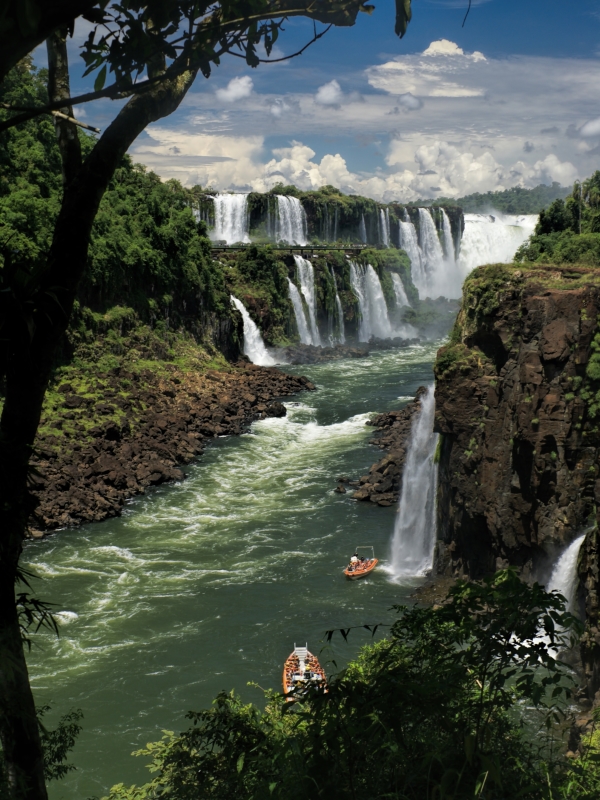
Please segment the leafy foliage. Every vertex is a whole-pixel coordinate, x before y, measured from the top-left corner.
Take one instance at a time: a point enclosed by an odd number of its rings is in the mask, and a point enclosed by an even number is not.
[[[488,213],[495,210],[507,214],[537,214],[547,207],[557,198],[564,199],[569,192],[569,188],[560,186],[557,182],[553,182],[551,186],[541,184],[531,189],[516,187],[501,191],[490,191],[486,193],[477,192],[460,198],[440,198],[436,200],[416,201],[416,205],[456,205],[462,208],[465,213]]]
[[[559,263],[576,263],[596,266],[600,266],[600,170],[596,172],[582,183],[576,183],[571,192],[565,199],[556,199],[546,210],[541,212],[539,221],[534,234],[517,252],[515,260],[520,262]]]
[[[568,670],[551,652],[568,642],[577,623],[564,609],[564,598],[521,582],[514,571],[508,569],[481,583],[457,582],[444,606],[432,608],[397,608],[399,616],[386,639],[363,648],[357,660],[330,682],[327,694],[317,689],[291,703],[269,692],[265,712],[244,704],[233,694],[220,694],[210,710],[188,714],[193,726],[179,736],[169,733],[137,754],[151,757],[152,782],[140,787],[113,786],[109,800],[169,797],[186,798],[305,800],[372,800],[376,798],[453,798],[459,800],[478,798],[562,798],[565,764],[527,734],[523,708],[534,707],[541,725],[552,731],[571,690]]]
[[[73,764],[65,763],[69,753],[73,748],[77,738],[82,729],[80,722],[83,717],[83,712],[79,709],[74,709],[61,716],[57,726],[54,730],[47,729],[42,722],[43,717],[51,708],[47,705],[37,709],[38,718],[44,755],[44,769],[46,780],[53,780],[60,779],[76,768]]]

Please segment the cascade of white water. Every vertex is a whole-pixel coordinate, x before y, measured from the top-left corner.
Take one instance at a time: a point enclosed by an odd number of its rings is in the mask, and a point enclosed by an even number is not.
[[[316,297],[314,281],[314,270],[311,262],[301,256],[294,255],[294,259],[297,267],[297,278],[308,309],[312,344],[320,347],[321,341],[316,321]]]
[[[454,242],[452,234],[451,225],[445,209],[441,208],[443,241],[443,247],[446,260],[451,263],[455,263],[455,255]]]
[[[288,196],[277,195],[278,211],[278,222],[275,237],[276,241],[283,241],[290,244],[307,245],[307,227],[306,214],[302,205],[299,199],[294,197]]]
[[[367,238],[366,227],[364,215],[362,213],[359,228],[359,237],[362,243],[365,244],[367,243]]]
[[[213,198],[214,204],[214,229],[211,235],[214,241],[224,241],[228,244],[242,243],[250,243],[249,233],[248,194],[230,194],[218,194]]]
[[[372,336],[383,339],[392,337],[393,333],[388,314],[387,306],[379,278],[372,266],[368,264],[366,268],[351,261],[350,268],[351,285],[358,300],[361,316],[359,327],[359,341],[369,341]]]
[[[412,280],[419,293],[420,297],[425,297],[427,288],[427,277],[423,255],[419,246],[418,241],[417,232],[406,211],[404,221],[399,221],[399,226],[400,246],[407,254],[411,263],[411,274]]]
[[[389,209],[380,209],[380,240],[381,244],[385,247],[390,247],[390,230]]]
[[[275,364],[275,360],[271,357],[266,348],[258,327],[251,318],[247,310],[241,301],[231,294],[230,299],[233,306],[239,311],[242,316],[243,322],[244,345],[243,350],[252,363],[264,366],[271,366]]]
[[[547,591],[557,591],[564,596],[567,601],[566,610],[572,613],[575,611],[575,604],[578,578],[577,569],[577,564],[579,552],[586,535],[582,534],[571,543],[562,554],[558,560],[554,568],[547,587]]]
[[[336,303],[338,323],[338,335],[337,339],[339,344],[345,344],[345,337],[344,316],[342,303],[336,290]]]
[[[398,511],[392,541],[391,566],[394,577],[398,579],[424,575],[431,568],[436,535],[435,504],[437,485],[437,466],[434,462],[438,436],[433,430],[435,407],[434,386],[431,385],[421,399],[421,408],[413,420],[410,439],[404,469]]]
[[[301,343],[309,345],[313,343],[300,293],[297,287],[288,277],[288,282],[289,294],[294,310],[296,321]]]
[[[492,263],[511,263],[518,248],[532,235],[539,216],[535,215],[512,216],[495,213],[493,214],[465,214],[465,227],[460,247],[459,263],[465,277],[475,267]]]
[[[391,274],[396,301],[397,308],[405,307],[410,305],[406,293],[404,286],[400,277],[397,273],[393,272]]]
[[[335,297],[337,316],[337,344],[345,344],[345,335],[344,316],[343,309],[339,295],[335,275],[332,267],[330,271],[335,288]]]
[[[429,208],[419,208],[419,216],[420,234],[419,239],[423,257],[426,280],[424,289],[417,287],[421,298],[427,296],[434,298],[441,296],[449,298],[460,298],[462,291],[462,285],[465,276],[464,271],[460,265],[456,263],[452,248],[450,248],[450,257],[445,257],[435,224]],[[450,242],[452,237],[450,231]]]

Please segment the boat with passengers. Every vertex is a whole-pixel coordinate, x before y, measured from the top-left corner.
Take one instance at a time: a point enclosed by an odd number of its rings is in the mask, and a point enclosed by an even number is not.
[[[347,567],[343,571],[348,579],[353,580],[362,578],[370,574],[375,568],[379,560],[374,557],[374,548],[371,546],[360,546],[356,548]],[[370,551],[371,555],[359,555],[359,551]]]
[[[294,650],[286,660],[283,671],[283,690],[289,703],[310,686],[322,687],[327,692],[327,682],[326,675],[316,656],[311,653],[306,646],[300,648],[294,643]]]

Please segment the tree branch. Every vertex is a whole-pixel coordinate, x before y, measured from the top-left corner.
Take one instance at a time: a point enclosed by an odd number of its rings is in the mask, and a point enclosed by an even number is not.
[[[313,44],[327,33],[333,25],[329,24],[325,30],[319,33],[315,33],[312,39],[301,48],[301,49],[294,53],[277,59],[258,59],[260,63],[278,63],[292,59],[301,55]],[[230,50],[228,54],[240,58],[244,58],[244,55]]]
[[[244,57],[234,52],[230,48],[240,41],[239,28],[246,29],[251,23],[288,17],[305,16],[329,25],[352,25],[362,4],[357,0],[344,0],[333,5],[329,0],[310,0],[304,5],[297,4],[297,0],[281,0],[274,10],[258,15],[249,15],[229,20],[219,20],[216,15],[220,14],[220,9],[199,24],[192,38],[187,38],[187,44],[182,53],[163,74],[154,75],[139,83],[125,86],[118,82],[100,90],[68,98],[68,102],[72,106],[103,98],[120,99],[143,93],[158,83],[183,73],[199,56],[198,47],[208,43],[202,41],[201,36],[210,33],[215,42],[221,37],[237,32],[234,40],[220,50],[220,54],[229,53],[237,57]],[[53,110],[60,110],[61,106],[54,101],[42,106],[28,110],[0,123],[0,132],[8,129]],[[261,60],[265,63],[276,63],[299,55],[306,50],[306,46],[297,53],[283,59]],[[325,31],[311,40],[310,45],[328,31]],[[190,60],[182,62],[181,56],[187,55]],[[174,67],[179,61],[179,67]]]
[[[70,94],[70,85],[68,59],[66,43],[67,31],[65,27],[51,34],[47,40],[48,64],[49,75],[48,82],[48,94],[52,102],[62,102],[61,108],[53,114],[58,144],[61,155],[64,185],[70,183],[81,166],[81,149],[76,126],[71,121],[73,114],[73,109],[69,102]]]

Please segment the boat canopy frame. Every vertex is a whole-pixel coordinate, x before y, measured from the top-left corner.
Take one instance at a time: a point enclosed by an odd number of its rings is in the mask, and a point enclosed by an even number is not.
[[[370,549],[371,551],[371,559],[375,559],[374,552],[374,547],[372,546],[357,546],[354,552],[358,554],[359,551],[365,549]]]

